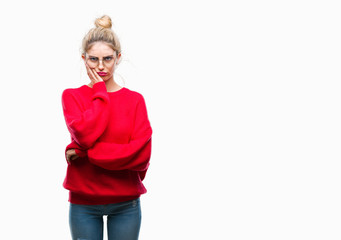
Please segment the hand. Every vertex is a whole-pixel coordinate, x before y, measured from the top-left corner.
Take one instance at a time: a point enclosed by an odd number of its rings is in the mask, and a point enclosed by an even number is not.
[[[87,64],[88,63],[85,63],[86,67],[87,73],[91,81],[91,83],[92,87],[95,83],[102,82],[103,80],[97,73],[95,69],[90,68]]]
[[[75,149],[70,149],[66,151],[66,159],[68,163],[72,163],[70,162],[76,159],[80,157],[76,154],[76,153]]]

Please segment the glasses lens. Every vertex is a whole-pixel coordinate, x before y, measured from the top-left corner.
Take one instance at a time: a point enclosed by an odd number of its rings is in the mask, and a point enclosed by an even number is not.
[[[107,66],[109,67],[110,66],[114,63],[114,57],[110,56],[107,57],[106,56],[103,60],[103,63]]]
[[[98,66],[98,64],[99,60],[96,58],[88,58],[87,60],[87,64],[90,68],[94,68]]]

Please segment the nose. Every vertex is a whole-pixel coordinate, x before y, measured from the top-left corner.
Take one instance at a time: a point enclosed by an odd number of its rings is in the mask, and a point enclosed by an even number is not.
[[[101,71],[102,69],[103,71],[104,67],[102,60],[99,60],[99,64],[98,67]]]

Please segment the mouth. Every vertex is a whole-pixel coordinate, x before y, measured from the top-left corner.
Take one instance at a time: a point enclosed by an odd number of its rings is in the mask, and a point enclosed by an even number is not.
[[[96,73],[100,76],[105,76],[109,74],[105,72],[104,72],[98,72]]]

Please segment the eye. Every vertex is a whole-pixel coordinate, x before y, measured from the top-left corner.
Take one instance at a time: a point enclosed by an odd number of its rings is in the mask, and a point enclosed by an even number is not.
[[[89,57],[89,60],[93,62],[97,62],[98,60],[98,58],[96,57]]]
[[[112,60],[114,58],[111,56],[106,56],[108,57],[104,57],[104,61],[107,61],[108,62]]]

